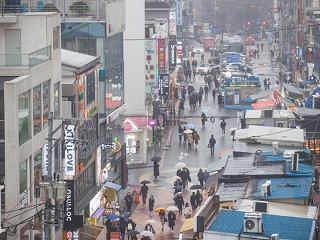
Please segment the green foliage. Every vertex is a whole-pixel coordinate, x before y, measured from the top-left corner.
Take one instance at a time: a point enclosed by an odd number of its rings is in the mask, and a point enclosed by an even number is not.
[[[59,11],[57,7],[55,5],[51,4],[46,4],[46,6],[45,4],[41,10],[41,12],[58,12],[59,14]]]
[[[89,8],[87,4],[81,1],[79,1],[74,3],[69,7],[69,9],[70,11],[78,15],[82,15],[88,12],[89,10]]]

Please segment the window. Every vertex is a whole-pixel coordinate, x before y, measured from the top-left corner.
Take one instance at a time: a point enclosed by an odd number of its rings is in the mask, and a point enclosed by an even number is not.
[[[59,86],[60,88],[60,82],[54,84],[54,90],[53,94],[54,94],[53,98],[54,102],[54,116],[60,116],[60,103],[59,99],[60,95]]]
[[[33,134],[35,135],[42,131],[42,127],[41,118],[42,114],[41,103],[41,85],[39,85],[33,88]]]
[[[34,155],[34,166],[33,164],[34,172],[34,176],[33,180],[34,186],[34,196],[38,198],[40,196],[39,185],[40,181],[41,183],[42,171],[42,149],[39,149]]]
[[[20,198],[20,208],[22,208],[26,206],[28,202],[27,193],[27,160],[24,160],[19,166],[19,180],[20,184],[19,188]]]
[[[56,27],[54,27],[53,30],[53,50],[56,50],[54,49],[60,48],[60,27],[58,26]]]
[[[95,100],[95,72],[93,72],[87,76],[86,81],[86,87],[87,89],[86,88],[87,96],[87,105],[88,105]]]
[[[43,98],[43,128],[45,129],[48,125],[48,119],[49,109],[50,99],[49,84],[49,80],[45,82],[44,82],[42,86],[43,92],[42,90]]]
[[[18,100],[18,108],[19,128],[19,144],[20,146],[28,140],[30,139],[30,106],[29,91],[19,95]]]

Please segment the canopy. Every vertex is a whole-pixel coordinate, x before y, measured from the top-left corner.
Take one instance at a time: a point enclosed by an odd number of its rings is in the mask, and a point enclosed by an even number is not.
[[[99,208],[93,213],[94,214],[90,217],[99,219],[101,216],[101,214],[102,216],[105,210],[104,208]]]
[[[190,219],[185,219],[185,220],[180,230],[180,234],[181,233],[185,232],[194,228],[194,218],[188,218]]]
[[[313,91],[312,95],[310,95],[307,99],[306,101],[305,99],[305,107],[310,108],[312,108],[313,102],[313,95],[315,95],[320,94],[320,87],[318,87]]]
[[[118,193],[122,188],[122,186],[111,182],[105,182],[103,185],[104,187],[113,189],[117,191]]]
[[[258,102],[251,104],[251,105],[254,110],[261,109],[266,109],[271,107],[269,106],[272,106],[276,104],[274,101],[275,100],[268,100],[266,101]]]

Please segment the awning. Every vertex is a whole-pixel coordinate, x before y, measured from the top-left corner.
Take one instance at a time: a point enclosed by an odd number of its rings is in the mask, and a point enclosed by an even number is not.
[[[116,190],[118,193],[122,188],[122,186],[111,182],[105,182],[103,186],[107,188],[110,188]]]
[[[121,176],[119,174],[112,171],[108,171],[108,176],[106,181],[111,182],[112,182],[119,178]]]
[[[97,210],[93,213],[94,214],[90,217],[99,219],[103,214],[105,211],[105,209],[103,208],[97,208]]]
[[[276,103],[275,104],[274,100],[266,100],[268,101],[257,102],[253,104],[251,104],[251,105],[254,110],[268,108],[271,106],[275,105]]]
[[[210,175],[205,183],[204,188],[210,187],[211,186],[215,184],[218,184],[219,180],[219,179],[223,179],[222,175],[223,171],[222,170],[212,175]]]
[[[180,230],[180,234],[181,233],[185,232],[194,228],[194,218],[192,217],[193,218],[185,219],[185,220]]]

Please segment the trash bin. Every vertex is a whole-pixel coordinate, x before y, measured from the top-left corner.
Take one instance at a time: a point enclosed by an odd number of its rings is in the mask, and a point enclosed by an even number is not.
[[[136,203],[140,203],[140,188],[136,187],[138,188],[135,188],[136,195],[135,196],[135,201]]]

